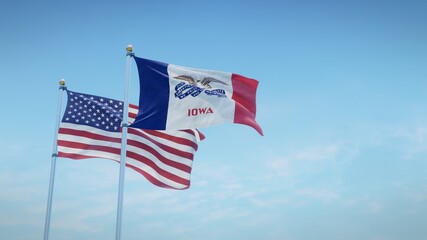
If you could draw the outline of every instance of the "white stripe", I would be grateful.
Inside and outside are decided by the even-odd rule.
[[[120,155],[103,151],[93,150],[86,150],[61,146],[58,146],[58,152],[70,154],[75,154],[88,156],[92,156],[98,158],[104,158],[120,162]],[[171,186],[183,188],[184,185],[180,184],[177,185],[171,184],[175,182],[162,176],[149,166],[142,162],[137,159],[128,157],[126,163],[140,169],[146,171],[155,178]],[[178,169],[172,167],[161,162],[156,158],[150,154],[144,155],[150,161],[157,165],[161,169],[171,173],[172,174],[180,177],[184,179],[190,179],[190,174]]]
[[[76,154],[95,157],[100,158],[105,158],[113,160],[120,162],[120,154],[116,154],[103,151],[93,150],[83,150],[83,149],[67,147],[58,145],[58,152],[61,152],[69,154]],[[189,179],[190,174],[178,169],[172,167],[161,162],[155,157],[146,151],[147,155],[139,153],[155,164],[161,169],[171,173],[175,175],[185,179]],[[146,165],[137,159],[128,157],[126,163],[134,166],[140,168]],[[128,151],[133,152],[130,148]],[[152,170],[154,172],[156,171]]]
[[[160,168],[164,170],[180,177],[188,179],[189,177],[189,173],[183,171],[167,165],[159,160],[154,155],[142,148],[137,147],[130,145],[127,146],[127,151],[136,153],[140,155],[145,157],[150,160]],[[113,142],[100,140],[96,140],[89,138],[80,136],[64,134],[58,134],[58,140],[70,141],[71,142],[104,147],[112,147],[116,149],[120,149],[122,144]],[[142,144],[149,146],[156,150],[159,154],[168,159],[172,161],[180,163],[188,166],[191,168],[192,164],[192,160],[172,154],[163,150],[159,147],[144,138],[131,134],[129,134],[129,138],[137,141]],[[121,156],[116,154],[95,150],[85,150],[76,148],[72,148],[63,146],[58,146],[59,152],[75,154],[92,156],[102,158],[107,158],[119,161]],[[91,129],[91,127],[83,126],[82,125],[82,129],[87,130]],[[117,134],[108,132],[108,134],[113,135],[119,135],[120,133]],[[101,130],[97,132],[107,132]],[[174,144],[175,146],[179,146],[179,144]],[[127,164],[129,159],[127,158]],[[194,151],[191,147],[190,149]],[[140,165],[141,163],[137,164]]]
[[[170,159],[177,158],[182,158],[182,157],[166,151],[162,149],[158,146],[150,141],[142,137],[133,134],[129,134],[128,140],[129,139],[134,140],[141,143],[146,144],[146,145],[151,147],[156,150],[156,151],[161,153],[166,157]],[[185,145],[179,144],[176,143],[171,141],[167,141],[164,139],[152,136],[154,140],[159,140],[156,142],[162,143],[167,146],[189,153],[194,153],[195,151],[193,148]],[[129,143],[128,146],[130,146]]]
[[[146,172],[154,178],[165,184],[178,189],[186,188],[187,186],[177,183],[171,180],[160,175],[153,169],[149,165],[144,164],[139,161],[132,158],[127,158],[126,163],[139,169]],[[58,152],[61,152],[69,154],[76,154],[89,156],[93,156],[97,158],[103,158],[113,160],[120,163],[120,155],[105,152],[101,151],[91,150],[87,150],[77,149],[60,146],[58,146]],[[183,178],[189,180],[189,173],[187,177],[181,176]]]
[[[112,132],[103,130],[93,127],[84,125],[80,125],[76,124],[68,123],[61,122],[60,124],[60,128],[64,128],[74,130],[86,131],[88,132],[97,134],[110,137],[114,137],[121,138],[121,133],[119,132]]]
[[[132,113],[136,115],[137,115],[139,109],[138,108],[134,108],[130,106],[129,107],[128,122],[130,123],[134,123],[132,122],[136,119],[135,118],[130,116],[131,112]]]
[[[181,163],[191,167],[192,161],[188,159],[165,151],[153,143],[142,137],[132,134],[128,134],[128,138],[151,147],[158,152],[163,156],[173,161]],[[89,138],[81,136],[72,135],[64,134],[58,134],[58,140],[62,140],[69,141],[91,145],[103,146],[114,147],[120,149],[122,144],[113,142],[100,140],[96,140]],[[68,128],[72,125],[74,125],[76,130],[80,130],[98,134],[106,136],[118,138],[121,133],[117,133],[109,132],[101,130],[88,126],[78,125],[78,129],[75,124],[69,124],[65,123],[60,125],[63,128]],[[167,145],[173,148],[181,150],[186,152],[193,153],[195,152],[193,148],[189,147],[169,141],[163,140],[163,142],[171,142]],[[149,154],[154,157],[152,154],[140,148],[128,145],[128,149],[133,151],[137,153],[142,152]],[[161,140],[161,138],[155,137],[157,139]]]
[[[192,161],[184,157],[178,156],[164,151],[157,147],[158,148],[154,148],[159,154],[168,159],[175,162],[181,163],[185,165],[190,166],[192,165]],[[130,145],[127,145],[127,150],[130,151],[134,152],[140,155],[148,157],[148,156],[145,155],[148,154],[153,157],[155,156],[144,149]]]
[[[152,162],[160,168],[173,174],[179,176],[183,178],[187,178],[189,174],[181,170],[170,166],[162,162],[153,155],[150,153],[144,150],[133,148],[135,147],[129,147],[128,151],[131,152],[133,152],[142,156],[146,158]],[[191,164],[189,165],[185,164],[191,168]],[[175,162],[179,162],[180,163],[179,161],[175,161]],[[126,158],[129,159],[129,158],[130,157]]]
[[[116,154],[103,151],[93,150],[85,150],[77,148],[73,148],[61,146],[58,146],[58,152],[62,152],[68,154],[77,154],[82,155],[91,156],[99,158],[106,158],[112,160],[119,161],[120,159],[120,154]]]
[[[138,113],[139,109],[137,108],[131,108],[130,106],[129,110],[129,114],[135,114],[136,115]]]
[[[63,134],[58,134],[58,140],[84,144],[96,146],[108,147],[112,147],[117,149],[121,149],[121,144],[113,142],[100,140],[95,140],[90,138],[73,135]],[[164,157],[172,161],[184,164],[191,167],[192,163],[192,160],[167,152],[163,150],[151,142],[143,138],[129,134],[129,138],[137,141],[140,143],[151,147]],[[157,159],[154,155],[147,151],[143,148],[137,147],[131,145],[127,145],[127,150],[138,154],[146,157],[150,159]],[[72,153],[77,153],[76,151]],[[88,155],[93,155],[92,153]],[[167,166],[162,163],[162,165]]]
[[[195,151],[192,146],[189,146],[184,144],[180,144],[172,140],[159,137],[152,135],[146,132],[143,132],[148,135],[158,142],[169,146],[172,146],[177,149],[188,152],[193,152]],[[167,131],[169,132],[164,132],[165,134],[170,135],[174,137],[178,137],[181,138],[186,139],[193,142],[196,141],[196,137],[183,131]]]
[[[89,138],[80,136],[65,134],[58,134],[58,140],[68,141],[73,142],[86,144],[100,146],[105,146],[112,147],[120,149],[121,148],[121,144],[119,141],[119,143],[108,141],[100,140],[96,140]]]

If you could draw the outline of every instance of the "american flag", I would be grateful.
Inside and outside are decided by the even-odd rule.
[[[58,133],[58,157],[70,158],[75,160],[90,158],[105,158],[120,162],[121,138],[121,126],[123,111],[123,102],[116,100],[67,90],[67,105]],[[187,189],[190,185],[190,177],[194,155],[198,148],[198,142],[205,137],[197,130],[165,131],[143,130],[129,127],[127,137],[127,151],[126,166],[135,170],[156,186],[174,189]],[[138,110],[138,106],[130,104],[129,109],[129,123],[133,122]]]

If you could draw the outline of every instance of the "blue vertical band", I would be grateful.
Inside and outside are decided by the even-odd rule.
[[[140,85],[139,111],[135,120],[130,126],[136,128],[158,130],[165,130],[168,110],[169,98],[170,94],[169,87],[169,77],[167,72],[168,64],[164,63],[141,58],[134,57],[137,65],[139,75]]]

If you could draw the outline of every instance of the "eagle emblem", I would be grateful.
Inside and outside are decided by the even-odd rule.
[[[200,88],[208,89],[212,89],[212,85],[211,87],[210,83],[218,83],[223,85],[227,85],[226,83],[217,79],[210,77],[204,77],[200,80],[196,79],[191,76],[185,75],[180,75],[173,78],[185,81],[192,85],[202,87]]]

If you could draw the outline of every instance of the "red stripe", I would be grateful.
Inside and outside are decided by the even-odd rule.
[[[128,150],[126,155],[150,167],[155,170],[158,174],[164,177],[185,185],[189,184],[189,180],[177,176],[163,169],[156,165],[153,161],[146,157],[134,152]],[[87,150],[94,150],[98,151],[107,152],[119,155],[120,153],[120,149],[110,147],[100,146],[91,145],[73,142],[68,141],[58,140],[58,146],[60,146],[78,149]],[[152,153],[157,159],[163,162],[167,165],[172,167],[176,169],[179,169],[187,173],[191,174],[191,167],[170,160],[157,153],[155,150],[145,145],[144,145],[143,149],[147,150],[147,151]],[[78,159],[93,158],[97,158],[100,156],[83,155],[71,153],[67,153],[59,152],[58,155],[60,157],[65,157],[80,160]],[[138,145],[143,145],[142,143]]]
[[[150,167],[161,176],[162,176],[173,181],[184,185],[188,185],[189,183],[189,179],[185,179],[175,175],[161,168],[149,159],[137,153],[128,151],[126,155],[126,156],[134,159]],[[192,172],[187,172],[190,173]]]
[[[58,146],[60,146],[78,149],[85,150],[90,150],[106,152],[120,155],[120,148],[111,147],[107,146],[94,145],[90,144],[79,143],[75,142],[62,140],[58,140]]]
[[[191,159],[193,159],[193,154],[188,152],[177,149],[158,142],[153,139],[146,134],[145,135],[144,131],[139,131],[135,129],[129,128],[129,133],[144,138],[159,147],[163,150],[170,153],[186,158]],[[130,144],[130,139],[128,139],[128,144]]]
[[[235,102],[235,110],[234,123],[244,124],[252,127],[256,130],[262,135],[263,135],[262,129],[255,120],[256,112],[256,92],[258,84],[257,80],[249,78],[236,74],[232,74],[232,79],[233,93],[232,98]]]
[[[195,132],[196,130],[199,135],[200,140],[204,140],[205,138],[204,134],[203,134],[197,129],[192,130],[186,129],[188,130],[179,130],[185,132],[194,136],[195,136],[194,130]],[[196,144],[197,146],[197,142],[193,142]]]
[[[128,113],[128,117],[131,118],[135,119],[137,115],[138,114],[129,111]],[[133,104],[129,104],[129,108],[137,110],[139,110],[139,107],[138,106]]]
[[[58,157],[68,158],[76,160],[80,160],[90,158],[100,158],[97,156],[84,155],[71,153],[58,152]]]
[[[132,146],[134,146],[138,148],[143,149],[148,152],[155,156],[157,159],[165,164],[181,170],[186,172],[190,172],[191,171],[191,167],[181,163],[173,161],[165,157],[154,149],[152,147],[148,146],[147,145],[137,141],[132,140],[128,140],[128,144]],[[192,159],[193,158],[189,159],[192,160]]]
[[[160,187],[171,189],[180,190],[184,190],[189,188],[190,186],[190,182],[189,180],[187,185],[186,183],[184,188],[176,188],[166,184],[153,177],[153,176],[138,168],[130,165],[126,165],[130,168],[131,168],[142,175],[149,181],[153,184]]]
[[[171,135],[164,132],[157,131],[153,130],[143,130],[147,133],[151,135],[165,139],[179,144],[189,146],[193,148],[193,149],[197,151],[198,150],[198,146],[197,143],[188,139]],[[194,137],[194,132],[193,132],[190,130],[185,130],[182,132],[185,132],[193,135]]]
[[[58,133],[61,134],[72,135],[82,137],[84,137],[96,140],[107,141],[111,142],[120,143],[121,141],[121,139],[116,137],[111,137],[104,135],[94,133],[82,130],[71,129],[67,128],[60,128]]]
[[[158,160],[168,165],[186,172],[190,172],[192,168],[187,165],[173,161],[165,157],[160,153],[153,148],[141,142],[130,139],[126,142],[131,146],[141,149],[143,149],[148,152],[155,156]],[[104,146],[74,142],[75,141],[58,140],[58,146],[68,147],[70,148],[86,150],[93,150],[107,152],[120,155],[120,149],[114,147]],[[194,154],[178,150],[168,146],[166,146],[155,141],[147,136],[142,136],[148,141],[152,142],[166,151],[175,155],[191,160],[194,158]]]
[[[201,133],[198,129],[195,129],[195,132],[196,130],[199,135],[200,141],[205,139],[205,135]]]
[[[187,184],[182,184],[186,186],[183,188],[176,188],[166,184],[158,180],[151,175],[140,169],[132,165],[128,164],[126,164],[126,166],[141,174],[149,181],[153,184],[160,187],[172,189],[181,190],[188,189],[190,185],[190,181],[187,182]],[[58,157],[68,158],[72,159],[79,160],[90,158],[99,158],[96,156],[92,156],[76,154],[66,153],[62,152],[58,152]]]
[[[129,113],[128,115],[130,119],[131,118],[135,119],[137,115],[138,114],[133,113]]]

